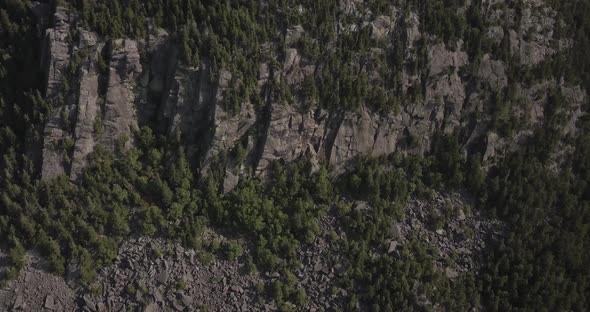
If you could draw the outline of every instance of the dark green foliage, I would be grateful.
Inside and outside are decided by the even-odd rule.
[[[230,260],[233,260],[242,255],[243,251],[242,247],[237,243],[235,242],[228,242],[224,244],[223,248],[223,252],[226,258]]]
[[[22,268],[25,263],[25,259],[24,258],[26,250],[24,248],[17,240],[9,251],[8,254],[8,258],[10,262],[11,265],[17,268]]]
[[[48,259],[50,268],[58,274],[64,273],[65,260],[77,258],[80,262],[82,283],[88,285],[94,277],[96,268],[110,263],[118,251],[118,243],[128,236],[135,221],[140,226],[136,229],[149,235],[158,233],[179,238],[189,244],[200,232],[205,224],[197,206],[197,194],[192,185],[192,175],[181,149],[178,154],[167,153],[162,157],[155,147],[156,142],[149,129],[143,129],[138,135],[139,148],[132,149],[117,157],[99,148],[89,158],[91,164],[84,172],[80,182],[75,184],[65,177],[28,186],[11,193],[19,200],[16,202],[4,194],[3,200],[7,207],[13,207],[14,213],[1,216],[16,226],[11,228],[15,235],[28,246],[38,243],[41,250]],[[135,214],[131,214],[131,207],[136,207]],[[165,170],[165,164],[169,164],[171,170]]]
[[[465,168],[465,185],[474,195],[478,195],[482,190],[485,185],[485,177],[484,173],[481,168],[481,156],[478,154],[473,154],[468,157],[467,162]]]
[[[442,175],[442,181],[438,181],[436,176],[430,183],[438,184],[444,182],[445,185],[453,187],[458,187],[462,185],[464,181],[464,159],[461,152],[457,138],[453,136],[439,135],[434,138],[433,149],[433,164]]]
[[[296,253],[319,233],[318,219],[332,208],[348,239],[340,240],[334,232],[331,243],[343,245],[347,272],[338,283],[348,291],[347,308],[378,311],[423,310],[421,294],[446,311],[463,311],[480,307],[493,311],[588,310],[590,230],[590,127],[587,120],[580,122],[578,134],[562,135],[569,105],[559,89],[548,89],[544,124],[531,139],[486,176],[481,167],[482,150],[471,151],[465,160],[459,136],[436,136],[431,154],[420,157],[389,156],[376,159],[361,159],[335,186],[324,168],[310,178],[303,163],[288,165],[274,164],[267,181],[245,177],[234,192],[222,196],[216,174],[197,181],[179,139],[164,139],[145,126],[135,134],[136,148],[111,153],[97,148],[78,183],[64,177],[41,183],[36,165],[28,156],[29,146],[41,144],[44,123],[55,108],[64,104],[63,97],[49,101],[43,100],[43,74],[39,70],[42,32],[38,29],[28,0],[0,1],[0,235],[8,244],[9,268],[3,276],[14,279],[24,264],[25,250],[38,247],[55,273],[62,274],[70,261],[79,263],[81,284],[89,287],[96,276],[96,269],[109,264],[116,256],[120,242],[132,233],[168,237],[194,248],[202,248],[200,234],[207,225],[227,229],[235,239],[228,243],[211,242],[199,256],[204,264],[217,252],[230,259],[244,259],[250,272],[257,270],[280,272],[281,278],[267,285],[266,296],[274,298],[282,309],[288,309],[287,301],[303,306],[307,293],[297,286],[293,272],[299,265]],[[486,22],[481,12],[482,1],[469,1],[439,0],[397,2],[401,30],[411,10],[419,13],[422,29],[434,36],[415,43],[411,60],[406,60],[406,32],[394,31],[391,35],[395,43],[373,61],[369,51],[384,44],[371,39],[370,27],[341,13],[337,1],[295,0],[269,1],[266,7],[256,1],[142,0],[108,1],[60,1],[81,13],[81,26],[107,37],[145,38],[150,27],[165,27],[179,44],[183,64],[195,67],[210,63],[213,80],[222,68],[233,76],[225,96],[225,109],[232,115],[249,103],[259,110],[266,104],[256,90],[259,63],[268,62],[273,70],[283,61],[287,46],[284,35],[289,27],[300,24],[306,33],[293,45],[306,63],[313,65],[314,74],[306,76],[300,86],[289,86],[283,78],[272,85],[271,95],[276,102],[287,105],[300,97],[308,107],[351,110],[367,105],[379,111],[400,113],[401,106],[422,99],[425,87],[416,83],[402,93],[401,72],[426,76],[429,40],[444,41],[451,50],[461,38],[473,64],[461,75],[475,77],[479,57],[486,52],[507,63],[509,88],[495,92],[489,104],[491,127],[503,137],[511,137],[527,121],[513,116],[522,103],[514,97],[517,84],[553,77],[590,88],[589,1],[549,1],[565,23],[556,23],[556,39],[573,37],[574,45],[535,67],[520,66],[510,56],[508,36],[496,45],[486,38]],[[399,249],[399,257],[368,255],[383,249],[383,242],[390,237],[390,221],[404,218],[404,205],[410,196],[424,196],[434,189],[466,189],[477,196],[483,214],[500,218],[507,226],[499,241],[488,250],[483,271],[465,275],[451,282],[431,267],[438,254],[423,242],[413,239]],[[75,80],[86,51],[77,51],[67,69],[64,94]],[[375,14],[390,14],[390,1],[379,0],[368,4]],[[363,211],[340,199],[343,195],[370,202],[372,209]],[[554,167],[553,156],[567,142],[575,149]],[[358,32],[338,32],[334,24],[357,24]],[[245,148],[240,142],[232,153],[239,162],[246,160]],[[55,148],[71,152],[73,141],[63,139]],[[267,55],[261,45],[273,41],[278,48]],[[410,134],[407,138],[408,147],[417,147],[420,139]],[[445,222],[446,215],[432,219],[435,229]],[[97,67],[104,75],[107,63],[100,57]],[[379,74],[376,79],[368,74],[369,62]],[[300,3],[306,9],[303,15],[294,8]],[[136,284],[128,289],[135,294]],[[275,52],[280,58],[271,62]]]
[[[422,17],[425,22],[424,26],[429,33],[434,34],[447,41],[456,40],[463,37],[463,31],[467,28],[465,16],[461,14],[457,14],[458,8],[464,5],[464,0],[434,0],[432,1],[417,1],[418,10],[421,12]]]
[[[311,189],[318,188],[312,180],[305,177],[302,173],[304,169],[303,164],[295,164],[282,169],[277,163],[273,168],[272,179],[269,184],[263,184],[257,180],[247,180],[240,184],[237,189],[224,198],[208,197],[209,214],[223,226],[231,227],[247,234],[247,237],[255,242],[255,260],[266,268],[273,270],[291,269],[297,266],[296,253],[302,242],[310,241],[318,230],[317,217],[322,214],[322,210],[314,204],[311,195]]]
[[[398,256],[386,255],[370,256],[373,250],[382,250],[383,243],[391,237],[391,222],[403,218],[403,208],[410,196],[421,196],[427,194],[431,187],[442,188],[442,181],[448,181],[447,186],[452,187],[463,180],[453,181],[453,177],[463,175],[463,158],[456,155],[456,148],[451,137],[442,137],[436,152],[440,156],[433,158],[405,157],[396,156],[372,160],[359,160],[351,173],[343,178],[341,185],[345,194],[351,195],[371,201],[371,208],[363,211],[341,202],[337,211],[340,222],[347,231],[346,252],[350,265],[342,282],[344,288],[350,288],[353,284],[358,291],[349,298],[347,310],[354,311],[367,309],[373,311],[424,310],[420,296],[425,296],[435,303],[454,311],[465,311],[479,304],[479,289],[474,276],[465,276],[459,281],[451,282],[438,271],[434,270],[432,263],[438,257],[438,253],[425,242],[409,237],[409,241],[400,248]],[[456,288],[456,283],[461,284],[460,288]],[[452,161],[457,167],[453,166],[449,167]]]
[[[490,266],[485,274],[484,293],[490,309],[494,311],[503,311],[511,309],[540,310],[585,310],[588,306],[587,294],[590,287],[587,250],[590,245],[590,205],[588,193],[588,172],[586,165],[590,159],[588,147],[590,138],[586,132],[578,137],[573,159],[565,164],[560,175],[549,169],[549,164],[544,158],[544,154],[537,154],[538,145],[542,145],[544,150],[551,147],[550,142],[545,140],[534,142],[527,148],[510,157],[491,181],[487,208],[505,220],[510,228],[508,234],[489,255]]]

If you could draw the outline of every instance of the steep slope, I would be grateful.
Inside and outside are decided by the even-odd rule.
[[[253,92],[263,100],[263,107],[247,98],[236,99],[234,91],[244,83],[239,72],[223,69],[215,71],[207,60],[196,67],[185,66],[179,59],[179,48],[165,31],[152,29],[145,40],[119,39],[106,41],[76,25],[80,17],[61,7],[56,11],[52,27],[47,30],[48,79],[46,95],[47,99],[65,98],[65,105],[56,110],[46,126],[42,170],[44,180],[65,173],[75,179],[84,165],[86,157],[98,143],[113,151],[119,138],[131,139],[132,128],[155,123],[166,135],[180,135],[191,163],[207,176],[214,165],[224,170],[224,190],[231,190],[250,166],[256,175],[264,175],[270,163],[277,160],[289,162],[306,157],[342,172],[348,161],[362,155],[377,156],[398,152],[414,154],[429,152],[436,132],[457,135],[464,150],[482,149],[484,163],[490,163],[527,137],[536,126],[543,122],[550,91],[560,93],[570,105],[566,131],[572,131],[586,95],[580,88],[551,78],[529,81],[508,76],[506,60],[528,72],[548,57],[570,46],[568,39],[553,37],[555,13],[540,1],[524,4],[518,17],[513,9],[492,4],[482,5],[488,28],[485,39],[501,50],[495,55],[470,56],[462,40],[444,41],[420,29],[420,17],[392,9],[392,16],[372,16],[361,4],[341,3],[341,10],[364,20],[363,27],[342,21],[338,26],[342,37],[368,30],[375,45],[365,54],[355,53],[352,58],[360,60],[360,66],[352,65],[357,72],[356,87],[368,87],[366,100],[353,110],[326,107],[308,95],[309,83],[321,82],[328,63],[314,62],[301,51],[301,42],[309,39],[306,30],[299,25],[287,29],[284,39],[286,46],[283,53],[271,43],[264,44],[267,61],[258,64],[258,78]],[[388,89],[386,61],[392,51],[399,51],[402,58],[396,77],[402,90]],[[392,110],[376,110],[375,101],[397,101]],[[425,67],[417,71],[412,68],[426,50]],[[75,72],[68,86],[64,73],[68,67]],[[236,149],[243,149],[246,156],[236,160]],[[506,129],[506,123],[514,124],[515,129]]]
[[[122,0],[98,1],[0,0],[0,236],[0,309],[55,309],[77,307],[81,310],[195,310],[200,303],[214,309],[251,310],[432,310],[436,311],[587,310],[589,231],[590,123],[587,115],[590,64],[587,60],[590,1],[434,0],[346,0],[218,1]],[[52,278],[42,272],[46,269],[66,279]]]

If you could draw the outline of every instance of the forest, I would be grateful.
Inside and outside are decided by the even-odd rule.
[[[44,99],[38,26],[28,0],[0,1],[0,246],[8,252],[11,267],[2,277],[2,286],[18,276],[26,251],[36,247],[46,257],[54,274],[63,276],[68,264],[75,259],[80,265],[80,283],[87,287],[96,279],[97,269],[111,264],[122,241],[132,235],[163,237],[197,250],[201,261],[214,257],[239,258],[252,271],[280,271],[282,280],[264,286],[265,299],[304,305],[306,291],[298,287],[293,273],[298,266],[297,251],[316,237],[321,216],[334,215],[349,237],[343,244],[349,265],[338,286],[350,290],[346,310],[394,311],[427,310],[420,305],[413,285],[417,284],[444,311],[488,310],[493,311],[584,311],[590,307],[590,165],[590,120],[585,114],[578,122],[576,133],[564,134],[564,112],[570,107],[558,90],[553,90],[545,107],[546,120],[524,144],[491,168],[482,167],[482,150],[462,151],[459,133],[437,135],[430,152],[424,155],[393,154],[376,158],[359,157],[348,172],[334,177],[326,166],[310,176],[306,162],[273,163],[268,179],[252,176],[242,180],[235,190],[227,194],[220,192],[220,179],[214,174],[204,178],[196,173],[179,138],[170,138],[148,123],[135,130],[132,149],[124,149],[125,139],[114,153],[97,147],[78,183],[65,176],[43,182],[28,150],[42,135],[46,119],[61,103]],[[53,5],[67,6],[80,13],[82,27],[109,38],[144,38],[151,26],[167,29],[179,45],[185,66],[198,66],[204,59],[211,61],[213,74],[223,67],[240,73],[241,82],[226,104],[229,112],[239,111],[239,99],[248,98],[261,110],[267,105],[256,92],[257,61],[268,56],[261,54],[260,44],[270,41],[284,47],[284,33],[291,24],[311,30],[296,44],[308,62],[322,64],[316,74],[304,82],[300,95],[324,109],[351,111],[365,105],[383,113],[400,111],[410,98],[423,97],[422,85],[403,92],[398,72],[405,67],[426,76],[427,41],[420,40],[414,64],[405,63],[401,50],[391,49],[382,60],[382,86],[370,84],[360,70],[361,60],[371,47],[380,45],[365,28],[353,34],[338,34],[333,26],[340,19],[337,0],[279,0],[260,5],[260,1],[152,0],[58,0]],[[451,282],[431,267],[437,253],[417,238],[402,248],[400,258],[366,256],[388,237],[388,219],[403,219],[404,206],[410,198],[423,198],[434,191],[466,191],[477,199],[476,208],[487,218],[503,221],[507,232],[485,252],[482,268]],[[484,52],[494,53],[506,61],[510,81],[528,81],[556,77],[590,90],[590,1],[546,1],[566,23],[558,25],[556,33],[573,35],[573,46],[532,67],[522,67],[504,51],[507,47],[491,43],[482,34],[486,26],[479,8],[483,1],[473,1],[464,15],[456,12],[465,2],[460,0],[394,1],[401,11],[417,12],[424,22],[420,29],[445,42],[463,41],[470,60],[479,60]],[[523,126],[505,112],[513,99],[509,88],[497,95],[490,112],[494,130],[506,138]],[[249,242],[248,246],[233,243],[218,247],[199,238],[206,227],[230,229],[235,236]],[[352,209],[346,198],[368,201],[373,208],[365,212]],[[572,155],[556,166],[553,157],[566,143]],[[371,1],[371,10],[388,14],[390,1]],[[279,95],[293,97],[288,88],[277,86]],[[298,5],[309,9],[304,19],[295,10]],[[404,42],[403,34],[395,34],[396,41]]]

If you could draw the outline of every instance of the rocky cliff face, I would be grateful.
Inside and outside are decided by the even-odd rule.
[[[132,146],[132,129],[145,124],[156,125],[159,130],[169,135],[179,135],[193,165],[204,175],[220,165],[225,173],[223,187],[225,191],[230,191],[244,174],[263,175],[272,161],[289,162],[304,157],[316,164],[324,163],[338,172],[345,168],[348,161],[361,155],[376,156],[397,152],[418,154],[428,152],[435,133],[458,134],[462,148],[468,150],[472,145],[485,146],[484,162],[493,163],[495,158],[528,136],[535,126],[543,122],[549,89],[558,88],[571,106],[568,131],[575,131],[575,121],[581,114],[580,106],[586,96],[585,90],[552,79],[530,82],[508,81],[506,63],[492,54],[470,59],[461,40],[446,44],[421,30],[419,17],[415,13],[373,17],[359,8],[361,1],[340,1],[343,11],[358,15],[371,24],[372,37],[386,47],[398,45],[394,33],[404,34],[404,64],[416,62],[417,41],[428,41],[426,67],[422,74],[406,69],[398,73],[403,91],[409,94],[417,87],[423,89],[414,96],[403,97],[399,110],[378,113],[365,104],[355,111],[329,110],[294,95],[292,103],[283,103],[275,97],[276,86],[284,82],[296,95],[306,77],[316,74],[322,67],[311,62],[298,51],[296,42],[307,32],[301,26],[286,30],[284,57],[260,63],[256,90],[265,104],[264,108],[255,107],[248,99],[242,100],[237,111],[226,110],[226,92],[232,85],[241,83],[228,68],[214,72],[207,60],[195,68],[184,66],[179,60],[179,48],[165,31],[152,29],[146,39],[139,40],[123,39],[105,40],[76,26],[77,17],[58,7],[51,27],[46,32],[46,66],[48,74],[46,96],[50,100],[64,102],[47,121],[43,146],[42,177],[47,180],[63,173],[76,180],[85,164],[87,156],[99,145],[111,150]],[[536,66],[546,58],[571,45],[567,40],[552,38],[556,21],[554,12],[540,1],[531,1],[519,15],[509,9],[499,10],[493,2],[484,4],[486,19],[491,24],[485,37],[494,42],[507,41],[509,53],[524,67]],[[507,114],[521,125],[509,136],[501,136],[492,129],[494,99],[512,89],[514,102],[507,107]],[[361,69],[372,85],[380,82],[379,64],[370,57]],[[341,32],[355,32],[355,25],[340,24]],[[373,47],[370,54],[377,58],[385,53],[383,49]],[[497,25],[507,20],[512,27],[505,29]],[[244,149],[245,156],[237,158],[235,150]]]
[[[110,150],[114,150],[119,139],[131,136],[131,130],[137,127],[136,104],[139,94],[139,76],[143,72],[136,40],[120,40],[100,41],[95,33],[74,27],[78,18],[70,14],[66,9],[58,8],[54,20],[54,27],[47,30],[46,42],[48,60],[46,64],[48,73],[46,99],[57,104],[58,108],[49,119],[45,127],[43,147],[42,178],[48,179],[64,174],[76,179],[86,165],[86,158],[98,143]]]

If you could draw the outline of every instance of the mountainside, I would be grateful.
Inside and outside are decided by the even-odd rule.
[[[535,79],[518,75],[533,70],[552,56],[572,46],[572,38],[555,38],[555,11],[540,1],[510,6],[482,3],[480,15],[486,26],[480,40],[494,49],[474,52],[460,37],[446,41],[422,29],[420,17],[393,6],[382,12],[372,12],[367,4],[341,2],[336,10],[341,13],[335,22],[336,34],[318,56],[309,51],[320,42],[300,25],[289,26],[278,36],[281,42],[260,42],[256,56],[245,65],[252,73],[245,73],[229,64],[228,68],[205,59],[194,66],[185,65],[181,44],[167,33],[148,24],[144,39],[106,39],[84,29],[80,13],[58,6],[44,40],[45,67],[48,74],[46,99],[64,102],[54,111],[44,130],[42,177],[48,179],[64,173],[75,180],[97,143],[113,151],[118,137],[132,138],[132,130],[142,125],[154,126],[166,135],[178,135],[192,164],[206,176],[214,164],[223,168],[224,189],[229,192],[250,167],[255,175],[264,174],[271,162],[278,160],[289,162],[305,157],[337,169],[359,155],[378,156],[398,152],[414,154],[429,153],[435,133],[456,134],[462,149],[481,151],[484,163],[491,162],[524,139],[545,119],[545,110],[549,97],[559,93],[568,104],[564,133],[573,132],[587,94],[582,87],[551,76]],[[229,152],[240,148],[240,160]],[[351,44],[350,48],[337,47],[340,41]],[[456,7],[459,15],[468,8]]]
[[[590,78],[589,1],[433,0],[426,1],[300,0],[262,1],[138,0],[8,0],[0,4],[0,150],[2,154],[0,233],[3,263],[0,302],[1,309],[114,311],[207,310],[433,310],[437,311],[582,310],[588,309],[590,228],[590,127],[587,115]],[[40,285],[36,290],[26,284],[33,280]]]

